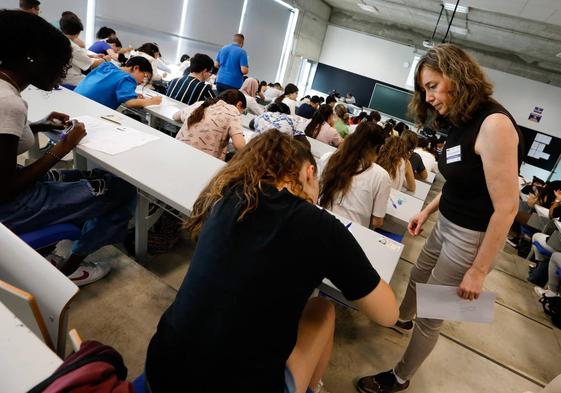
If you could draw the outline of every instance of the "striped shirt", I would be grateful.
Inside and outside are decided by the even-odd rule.
[[[191,76],[187,75],[173,80],[170,83],[167,90],[166,95],[176,100],[184,103],[190,105],[198,101],[204,101],[210,98],[215,98],[210,85]]]

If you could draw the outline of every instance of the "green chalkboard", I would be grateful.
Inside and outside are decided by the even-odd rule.
[[[415,122],[408,114],[408,105],[414,94],[378,83],[375,86],[370,100],[369,107],[383,113],[395,118],[411,122]]]

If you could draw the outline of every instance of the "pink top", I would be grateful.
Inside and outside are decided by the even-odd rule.
[[[181,121],[184,123],[176,137],[177,139],[218,158],[224,160],[229,139],[236,134],[243,134],[241,119],[241,115],[236,107],[221,100],[216,103],[206,108],[202,120],[189,128],[187,125],[187,121],[192,112],[201,105],[193,105],[181,112]]]
[[[315,139],[330,145],[337,147],[343,140],[335,128],[331,126],[326,122],[324,122],[321,127],[319,132]]]

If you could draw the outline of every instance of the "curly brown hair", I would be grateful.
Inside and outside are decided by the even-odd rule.
[[[380,151],[376,161],[379,165],[387,171],[393,181],[396,177],[401,164],[401,161],[407,157],[407,153],[405,150],[405,146],[401,138],[397,136],[389,136],[386,140]]]
[[[232,188],[238,186],[243,194],[241,198],[244,206],[238,219],[239,222],[248,214],[254,211],[258,207],[260,193],[264,184],[275,186],[286,181],[290,186],[291,191],[303,199],[313,202],[312,198],[304,192],[303,187],[299,179],[299,174],[303,164],[307,161],[315,167],[316,163],[308,147],[291,137],[275,129],[271,129],[252,139],[241,151],[240,151],[217,173],[201,193],[194,204],[191,216],[185,224],[185,228],[190,230],[192,238],[196,240],[206,219],[217,202]]]
[[[493,86],[486,76],[478,63],[461,48],[453,44],[446,43],[438,45],[428,50],[426,54],[421,58],[416,67],[414,83],[415,93],[409,105],[409,112],[423,125],[431,125],[436,128],[444,128],[449,125],[459,126],[469,121],[482,103],[488,100],[493,93]],[[420,79],[421,70],[427,68],[440,73],[451,81],[452,89],[450,94],[452,105],[449,112],[444,116],[440,115],[426,100],[425,90]]]
[[[353,177],[365,171],[371,167],[381,146],[384,142],[385,136],[383,129],[373,122],[361,122],[357,127],[354,133],[349,135],[341,146],[330,158],[322,174],[320,185],[320,205],[326,208],[331,208],[335,202],[336,197],[342,199],[349,190],[352,184]]]

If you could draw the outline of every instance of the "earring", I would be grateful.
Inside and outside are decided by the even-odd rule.
[[[27,59],[30,63],[33,63],[34,61],[34,59],[28,56]]]

